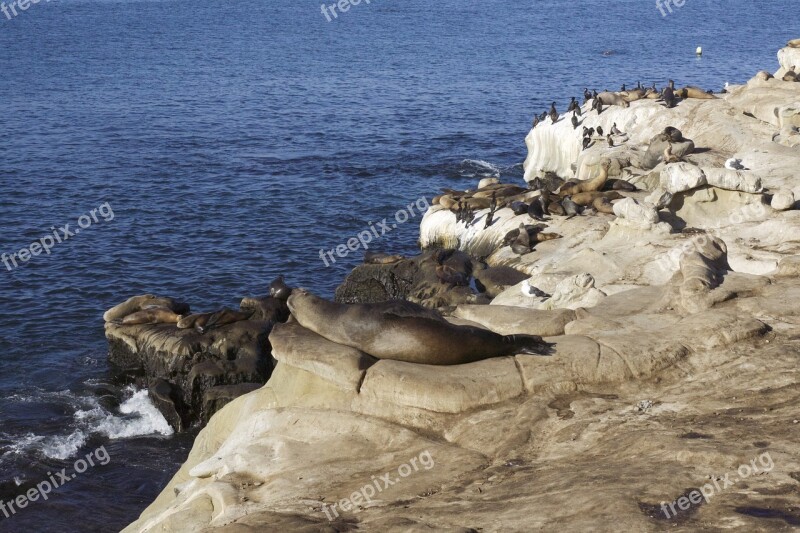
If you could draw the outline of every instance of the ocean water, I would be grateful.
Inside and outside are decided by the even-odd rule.
[[[242,296],[264,294],[271,279],[282,272],[289,282],[328,296],[364,255],[359,250],[326,266],[320,255],[411,204],[431,199],[440,187],[465,187],[488,175],[521,183],[524,139],[533,116],[557,100],[560,110],[585,87],[617,90],[622,83],[694,84],[708,89],[743,82],[760,69],[777,70],[776,51],[790,38],[800,37],[796,0],[689,0],[663,17],[652,0],[455,1],[365,0],[327,22],[319,3],[300,0],[156,0],[55,0],[33,4],[9,19],[0,13],[0,129],[4,151],[0,163],[0,252],[8,256],[42,238],[50,249],[15,267],[0,263],[0,501],[9,501],[102,446],[109,458],[7,518],[0,512],[0,531],[116,531],[137,517],[176,471],[190,448],[193,434],[174,436],[142,392],[113,381],[108,370],[101,312],[131,295],[149,292],[187,299],[197,311],[237,305]],[[371,244],[369,249],[408,254],[415,252],[419,218],[414,215]],[[697,45],[706,51],[701,59],[693,55]]]

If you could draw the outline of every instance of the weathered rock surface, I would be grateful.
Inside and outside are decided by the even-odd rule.
[[[182,431],[192,426],[205,424],[213,414],[233,399],[263,385],[269,378],[273,365],[268,337],[274,325],[289,316],[285,302],[267,297],[243,299],[243,309],[253,309],[252,319],[221,326],[203,334],[194,329],[178,329],[175,324],[157,324],[123,325],[111,322],[105,323],[105,332],[109,345],[109,360],[118,372],[148,389],[150,398],[175,430]]]
[[[338,346],[292,323],[277,327],[271,337],[277,365],[267,385],[230,403],[210,420],[178,474],[128,531],[536,531],[791,530],[800,524],[797,495],[800,477],[798,364],[800,352],[800,211],[770,208],[778,191],[795,191],[800,185],[800,153],[772,139],[781,124],[775,110],[800,100],[800,84],[755,79],[717,99],[686,99],[670,110],[648,99],[583,114],[587,127],[618,125],[626,134],[626,147],[595,145],[582,153],[570,121],[546,122],[529,133],[526,178],[545,170],[584,180],[601,156],[614,158],[614,172],[644,189],[616,202],[615,215],[551,216],[545,223],[563,238],[538,243],[531,253],[518,255],[502,245],[504,235],[532,219],[501,208],[488,228],[483,223],[486,211],[466,225],[441,205],[430,208],[421,224],[421,244],[459,249],[531,276],[500,292],[489,307],[458,302],[454,318],[507,334],[541,334],[555,347],[550,357],[518,355],[449,368],[371,359],[355,350]],[[683,161],[647,170],[641,164],[651,140],[669,126],[678,128],[698,147]],[[392,293],[394,280],[370,273],[362,280],[377,279],[376,292]],[[748,171],[722,171],[725,160],[741,158]],[[794,51],[781,51],[781,67],[793,61]]]

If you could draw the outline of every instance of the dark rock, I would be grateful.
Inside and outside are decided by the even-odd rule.
[[[375,303],[399,299],[406,300],[431,308],[451,307],[463,303],[487,303],[468,286],[463,284],[463,280],[470,280],[474,269],[483,267],[463,252],[454,250],[431,250],[414,257],[390,264],[366,264],[356,267],[335,291],[335,301],[342,303]],[[447,272],[447,276],[442,275],[443,266]],[[460,280],[456,284],[447,280]]]
[[[203,424],[223,405],[234,398],[233,394],[264,384],[270,377],[273,363],[268,337],[277,320],[246,320],[222,326],[202,334],[193,329],[179,329],[173,324],[120,325],[106,322],[105,330],[109,345],[109,359],[116,371],[140,386],[149,386],[151,399],[176,431],[182,431],[194,425]],[[257,312],[279,318],[284,317],[279,307],[267,302]],[[206,392],[227,386],[208,396]]]

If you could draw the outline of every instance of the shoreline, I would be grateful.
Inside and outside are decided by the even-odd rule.
[[[126,531],[142,531],[157,527],[174,531],[236,523],[246,527],[312,528],[329,523],[321,509],[410,457],[429,450],[437,465],[335,519],[343,528],[350,520],[383,531],[411,527],[491,527],[500,515],[508,527],[591,526],[594,518],[640,529],[670,523],[658,516],[659,501],[678,501],[677,525],[686,529],[726,519],[732,525],[759,527],[759,506],[782,504],[780,487],[790,487],[800,457],[789,448],[799,429],[787,410],[797,396],[790,385],[800,323],[792,305],[798,292],[800,218],[797,209],[800,187],[796,128],[800,119],[800,84],[755,79],[714,100],[685,100],[669,111],[648,100],[608,108],[598,116],[584,109],[584,125],[609,131],[613,122],[629,135],[621,146],[606,148],[601,143],[580,151],[581,131],[566,120],[537,126],[529,132],[525,176],[596,177],[602,158],[613,158],[613,177],[634,184],[639,189],[613,202],[611,212],[547,218],[547,230],[559,235],[520,255],[501,243],[510,231],[533,221],[508,209],[477,208],[466,225],[439,201],[424,214],[419,232],[422,248],[453,247],[483,258],[490,267],[509,266],[531,277],[500,291],[489,306],[465,298],[446,302],[456,310],[450,320],[516,333],[540,334],[557,345],[557,354],[547,361],[520,356],[499,358],[453,367],[432,367],[382,360],[366,368],[338,345],[314,335],[274,333],[269,337],[277,364],[265,386],[230,401],[201,432],[186,463],[160,495]],[[705,476],[721,475],[748,460],[754,449],[770,451],[775,468],[750,483],[766,498],[752,498],[740,490],[682,509],[681,492]],[[635,166],[665,127],[676,127],[700,149],[675,163]],[[571,464],[611,487],[603,495],[592,492],[580,472],[562,475]],[[752,171],[720,171],[728,159],[739,159]],[[797,513],[781,510],[766,518],[792,523]],[[782,70],[798,56],[795,49],[781,50]],[[470,501],[460,517],[452,517],[447,506]],[[736,393],[738,409],[726,407],[727,396]],[[377,268],[358,283],[379,277],[385,269]],[[547,296],[524,294],[526,283]],[[533,520],[524,508],[531,504],[540,511]],[[770,430],[767,418],[780,421],[780,429]],[[625,462],[617,447],[633,454]],[[748,439],[762,445],[737,446]],[[755,417],[769,407],[770,416]],[[655,475],[659,487],[646,482]]]

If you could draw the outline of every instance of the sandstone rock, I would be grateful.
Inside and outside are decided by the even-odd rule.
[[[795,203],[795,198],[793,192],[784,190],[783,191],[779,191],[773,195],[770,205],[772,208],[778,211],[783,211],[788,210],[793,208]]]
[[[690,190],[707,184],[706,177],[702,169],[689,163],[681,162],[669,164],[661,171],[661,188],[672,194]]]

